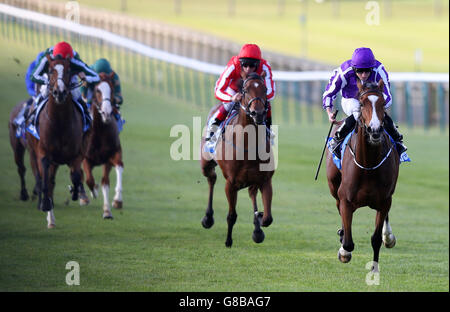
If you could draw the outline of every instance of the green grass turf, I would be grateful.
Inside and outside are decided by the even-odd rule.
[[[435,4],[439,1],[427,0],[403,0],[375,1],[379,6],[379,25],[369,25],[366,21],[367,16],[373,13],[373,8],[366,9],[367,1],[339,1],[338,11],[335,10],[334,1],[308,1],[307,7],[297,0],[278,1],[274,0],[222,1],[201,0],[181,1],[181,13],[177,14],[175,8],[176,1],[151,1],[127,0],[125,14],[162,21],[206,32],[242,43],[251,42],[259,44],[265,50],[277,51],[295,56],[303,56],[330,64],[337,65],[350,58],[354,49],[361,46],[368,46],[372,48],[376,56],[386,67],[389,71],[416,71],[415,60],[415,50],[421,49],[423,57],[419,70],[429,72],[449,72],[449,26],[448,1],[441,1],[443,6],[437,15]],[[99,0],[90,1],[80,0],[81,5],[120,11],[122,0],[111,1]],[[301,26],[300,15],[307,15],[306,32]],[[284,14],[280,16],[278,4],[285,2]],[[229,5],[234,2],[234,15],[229,14]],[[392,3],[390,13],[387,9],[388,3]],[[306,56],[302,53],[306,48]]]
[[[227,203],[224,191],[224,181],[219,169],[214,202],[216,224],[207,231],[200,225],[207,203],[207,182],[201,174],[198,161],[173,161],[169,155],[170,146],[176,139],[169,136],[171,126],[185,124],[192,128],[192,116],[201,116],[203,121],[207,112],[179,102],[156,96],[148,89],[135,87],[132,80],[123,77],[123,93],[125,100],[122,111],[127,122],[121,136],[124,153],[124,207],[122,211],[113,210],[114,220],[102,220],[102,199],[93,200],[89,206],[81,207],[75,201],[65,205],[68,195],[69,176],[67,167],[60,167],[56,178],[55,201],[56,229],[46,229],[45,214],[36,209],[37,202],[19,202],[19,180],[8,140],[7,123],[12,106],[26,96],[23,78],[26,66],[37,52],[24,45],[2,40],[1,45],[9,48],[0,50],[0,114],[3,118],[0,138],[0,291],[370,291],[449,291],[449,184],[448,133],[401,128],[413,162],[402,165],[390,217],[397,244],[393,250],[382,247],[380,258],[380,286],[366,286],[365,279],[368,272],[364,266],[373,258],[370,237],[374,229],[375,212],[367,208],[358,209],[353,220],[353,236],[355,244],[352,261],[348,264],[339,263],[336,253],[340,245],[336,231],[340,225],[340,218],[327,186],[324,166],[316,182],[314,176],[328,125],[279,125],[279,164],[273,179],[273,225],[264,229],[267,239],[260,245],[252,241],[252,208],[246,190],[239,192],[238,217],[233,233],[234,243],[231,249],[225,248]],[[70,260],[80,263],[80,286],[66,286],[66,266]],[[27,154],[26,158],[28,191],[34,186]],[[96,180],[100,182],[101,170],[94,169]],[[112,171],[111,178],[114,187],[115,175]]]

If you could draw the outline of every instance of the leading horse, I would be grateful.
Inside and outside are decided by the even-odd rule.
[[[117,178],[115,192],[115,196],[112,204],[114,208],[121,209],[123,204],[122,195],[122,174],[123,170],[122,151],[117,123],[115,121],[113,103],[114,99],[113,92],[113,84],[112,80],[114,72],[110,74],[99,74],[101,81],[95,86],[90,111],[93,117],[92,131],[86,135],[86,147],[84,151],[83,169],[86,175],[86,182],[94,198],[98,196],[98,185],[96,185],[92,172],[94,166],[103,165],[102,190],[104,199],[103,214],[103,219],[113,219],[109,203],[109,174],[113,165],[115,167]]]
[[[270,142],[266,135],[266,129],[265,120],[268,108],[268,103],[266,97],[267,90],[264,81],[264,75],[251,74],[242,84],[241,91],[243,95],[241,102],[237,104],[238,114],[229,120],[224,134],[218,139],[214,156],[204,150],[205,140],[203,135],[201,145],[201,166],[203,175],[207,178],[209,186],[209,196],[208,205],[202,222],[203,228],[209,228],[214,224],[212,203],[214,187],[216,180],[215,166],[219,165],[226,180],[225,190],[229,206],[229,211],[227,216],[228,230],[225,245],[230,248],[233,242],[232,237],[232,230],[237,218],[236,207],[238,190],[248,187],[254,210],[254,226],[253,239],[256,243],[260,243],[266,238],[260,226],[267,227],[272,223],[271,205],[272,197],[272,178],[275,168],[273,164],[273,154]],[[258,189],[261,191],[264,208],[264,213],[258,211],[256,198]],[[219,106],[215,106],[210,112],[208,119],[212,116]],[[261,157],[261,151],[267,153],[266,156]]]
[[[371,242],[373,250],[373,263],[372,272],[378,272],[379,253],[382,241],[387,248],[392,248],[395,244],[396,240],[389,223],[388,217],[397,181],[399,170],[399,157],[394,145],[383,129],[384,109],[385,103],[383,93],[384,83],[381,79],[379,83],[367,82],[362,85],[358,80],[359,98],[361,108],[357,127],[352,135],[342,156],[342,170],[337,169],[331,154],[327,150],[327,176],[330,193],[336,200],[336,204],[342,220],[342,228],[338,231],[342,245],[338,252],[338,259],[344,263],[351,261],[351,253],[354,249],[351,227],[353,214],[358,207],[368,206],[376,211],[375,230],[371,238]]]
[[[71,95],[71,88],[76,87],[69,84],[71,76],[69,59],[56,58],[54,60],[47,56],[49,64],[49,93],[48,100],[38,117],[39,139],[35,138],[31,133],[27,132],[26,138],[29,149],[32,166],[37,168],[36,176],[36,183],[40,186],[38,208],[47,213],[47,228],[55,228],[55,222],[53,196],[56,172],[59,165],[66,164],[70,167],[70,177],[73,184],[72,200],[77,200],[82,189],[81,178],[81,170],[83,139],[83,117],[80,111],[76,108]]]

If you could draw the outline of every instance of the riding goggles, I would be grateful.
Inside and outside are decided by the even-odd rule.
[[[256,68],[259,66],[259,62],[258,60],[250,59],[241,59],[240,62],[241,67],[245,67]]]
[[[355,72],[358,73],[368,73],[372,72],[372,68],[354,68]]]

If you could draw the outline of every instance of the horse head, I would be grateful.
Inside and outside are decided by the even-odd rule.
[[[264,123],[266,118],[268,109],[267,94],[267,89],[264,80],[265,76],[265,72],[260,76],[254,72],[248,75],[244,81],[243,79],[241,91],[243,95],[241,102],[241,108],[245,111],[246,115],[252,119],[255,124],[260,125]]]
[[[383,128],[385,99],[383,91],[384,89],[384,83],[381,79],[378,84],[374,82],[366,82],[362,84],[358,81],[357,83],[359,91],[359,100],[361,107],[361,116],[359,121],[363,126],[366,132],[369,136],[369,143],[374,144],[379,144],[381,141]]]
[[[55,59],[51,59],[49,55],[47,55],[47,59],[49,63],[49,86],[50,96],[52,96],[57,104],[61,104],[65,102],[70,92],[69,86],[70,80],[70,58],[62,58],[58,55]]]
[[[114,100],[113,93],[113,83],[114,71],[109,74],[103,73],[99,74],[100,78],[100,82],[95,86],[94,93],[94,99],[93,103],[96,108],[101,116],[103,123],[108,123],[111,121],[111,117],[113,110],[112,101]]]

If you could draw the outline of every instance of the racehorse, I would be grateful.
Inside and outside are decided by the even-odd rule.
[[[396,240],[389,223],[388,215],[396,185],[399,171],[399,156],[389,137],[383,130],[384,108],[385,102],[383,94],[384,83],[381,79],[379,83],[367,82],[363,84],[358,82],[359,91],[358,95],[361,108],[356,127],[342,156],[342,170],[337,169],[331,154],[327,150],[327,176],[330,193],[336,200],[336,204],[342,220],[342,227],[338,232],[342,244],[338,252],[338,259],[345,264],[350,261],[354,246],[351,229],[353,212],[360,207],[367,206],[376,210],[375,230],[371,238],[371,242],[373,250],[373,263],[372,272],[378,272],[379,253],[382,241],[387,248],[394,247]]]
[[[123,204],[122,197],[122,174],[123,170],[122,151],[119,136],[119,131],[113,115],[113,82],[114,71],[109,74],[100,74],[101,81],[95,86],[90,110],[93,116],[92,131],[87,134],[86,143],[86,148],[84,154],[83,166],[86,176],[86,183],[91,191],[93,197],[96,198],[98,194],[98,185],[96,185],[92,172],[94,166],[103,165],[102,190],[104,198],[103,215],[104,220],[113,218],[110,208],[109,201],[109,174],[113,165],[116,169],[117,179],[115,191],[115,196],[112,204],[114,208],[121,209]]]
[[[227,218],[228,230],[225,244],[227,248],[232,246],[232,230],[237,218],[236,207],[238,190],[248,187],[254,210],[254,231],[252,237],[257,244],[263,242],[265,236],[260,226],[267,227],[272,223],[271,207],[272,195],[272,184],[271,180],[274,173],[274,166],[269,166],[261,171],[262,165],[267,165],[273,157],[270,141],[266,135],[266,129],[265,120],[268,108],[266,97],[267,90],[264,82],[264,78],[254,73],[241,82],[241,91],[243,95],[241,102],[237,103],[238,114],[230,120],[224,134],[217,140],[216,151],[214,158],[204,150],[205,140],[203,135],[201,143],[201,166],[203,175],[207,178],[209,186],[209,196],[208,205],[202,222],[203,228],[209,228],[214,224],[212,203],[214,187],[216,180],[215,166],[219,165],[226,180],[225,191],[229,206]],[[258,211],[256,198],[258,189],[261,191],[264,208],[264,213]],[[256,154],[256,150],[266,152],[269,157],[265,159]],[[212,108],[209,114],[209,119],[219,107],[217,106]]]
[[[68,59],[57,58],[53,60],[47,55],[49,66],[49,91],[48,100],[38,117],[39,139],[35,138],[31,133],[27,132],[26,138],[29,149],[32,166],[37,168],[36,175],[36,182],[40,186],[39,194],[38,209],[47,212],[47,228],[55,228],[55,222],[53,196],[53,192],[55,185],[55,176],[59,165],[66,164],[70,167],[70,177],[73,184],[72,193],[72,200],[77,200],[80,192],[84,192],[81,180],[82,171],[81,170],[83,138],[83,117],[80,111],[76,108],[71,95],[71,88],[78,87],[70,85],[71,74]]]
[[[10,143],[13,150],[15,162],[17,166],[21,184],[20,196],[20,200],[24,201],[28,200],[29,197],[25,182],[25,176],[26,168],[24,164],[24,156],[26,148],[27,147],[25,137],[22,136],[18,137],[16,135],[18,127],[15,120],[23,108],[26,103],[26,101],[19,103],[14,107],[10,114],[9,122],[8,126],[9,130]],[[38,185],[36,184],[33,191],[34,196],[38,194]],[[32,167],[33,173],[35,174],[37,168]]]

